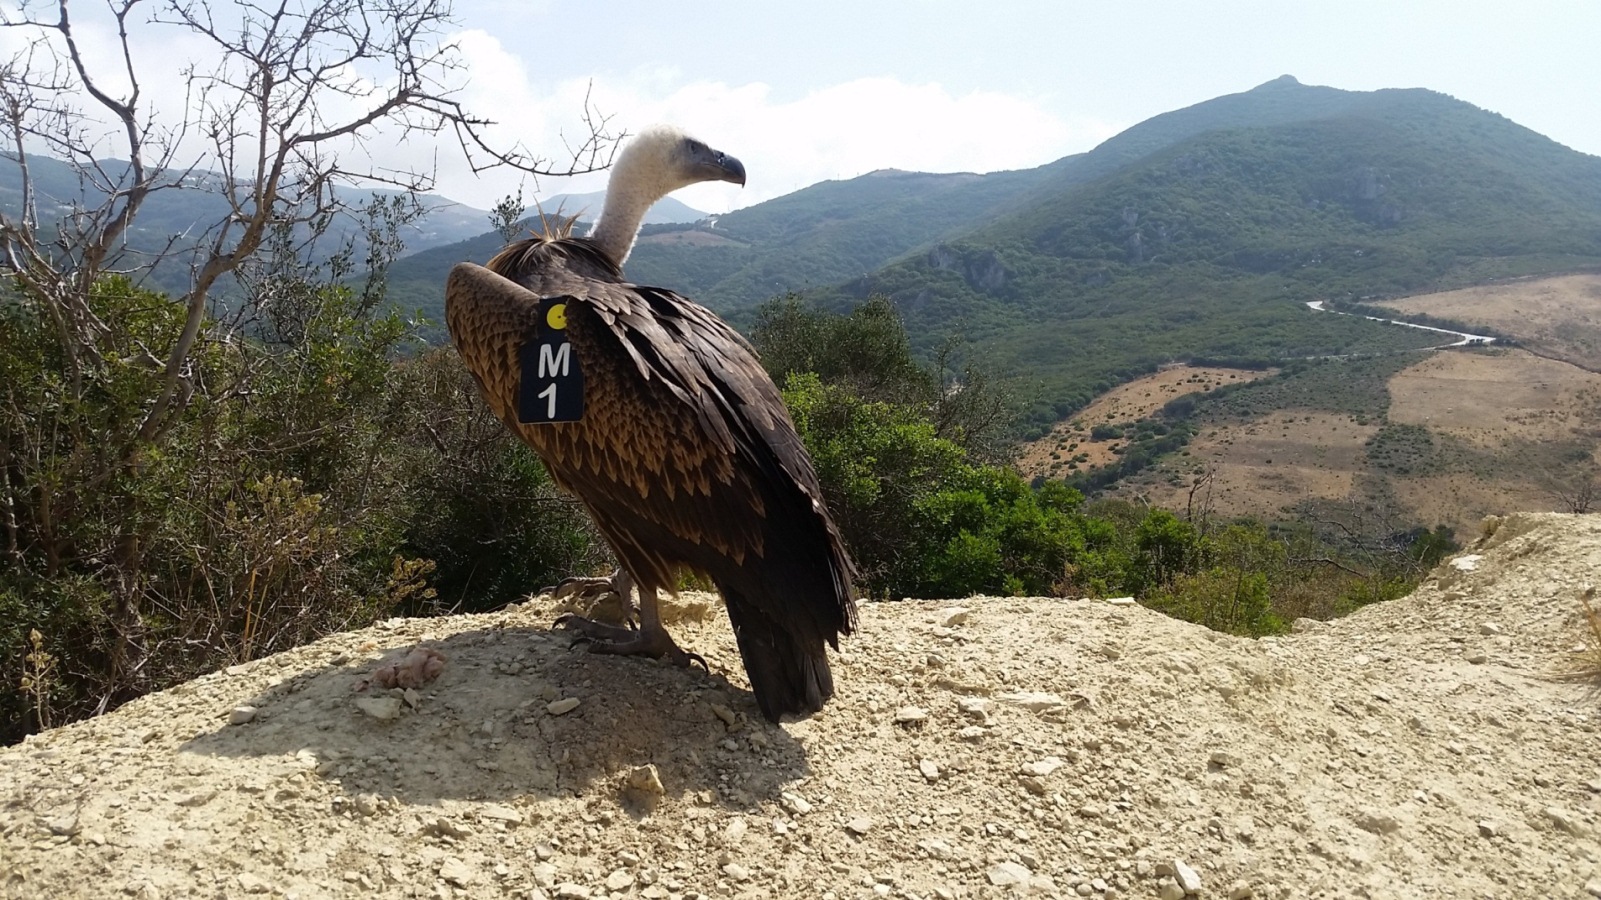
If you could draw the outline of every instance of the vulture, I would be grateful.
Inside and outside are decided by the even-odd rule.
[[[665,658],[681,666],[703,659],[678,647],[659,619],[658,591],[674,592],[681,572],[708,577],[724,598],[741,657],[762,714],[773,723],[817,712],[834,691],[826,650],[856,626],[852,565],[825,504],[816,472],[775,387],[750,344],[711,311],[670,290],[627,283],[621,271],[648,207],[673,190],[702,181],[746,182],[743,164],[670,126],[655,126],[633,137],[613,163],[602,213],[588,237],[571,236],[572,220],[506,246],[483,267],[466,261],[453,267],[446,286],[446,322],[456,347],[493,413],[542,458],[555,484],[581,501],[622,567],[609,582],[632,607],[630,588],[638,590],[637,627],[614,626],[571,615],[557,620],[592,652]]]

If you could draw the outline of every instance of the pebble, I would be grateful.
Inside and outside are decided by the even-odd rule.
[[[970,609],[963,607],[952,607],[940,610],[940,625],[949,628],[964,624],[969,620]]]
[[[519,812],[508,807],[496,804],[488,804],[479,810],[479,817],[514,824],[521,824],[524,820],[524,816]]]
[[[1502,827],[1499,823],[1492,820],[1482,820],[1477,823],[1477,827],[1480,835],[1487,838],[1492,838],[1499,835]]]
[[[724,832],[724,845],[731,847],[737,847],[742,841],[748,830],[747,823],[741,818],[734,818],[728,825]]]
[[[633,769],[626,775],[626,783],[628,787],[647,793],[658,795],[665,795],[666,791],[660,779],[657,767],[653,764],[647,764]]]
[[[570,712],[577,708],[580,704],[580,699],[575,697],[569,697],[561,699],[555,700],[547,704],[546,709],[549,714],[555,716],[560,716]]]
[[[1591,878],[1587,881],[1584,887],[1585,892],[1594,897],[1601,898],[1601,876]]]
[[[608,891],[615,892],[625,891],[635,883],[635,876],[624,869],[616,869],[605,879],[605,885]]]
[[[1198,894],[1202,887],[1202,882],[1198,873],[1184,861],[1175,858],[1171,863],[1174,877],[1179,887],[1187,894]]]
[[[592,893],[588,887],[572,882],[564,882],[556,887],[556,897],[560,900],[587,900],[591,897]]]
[[[463,861],[454,857],[446,857],[441,864],[439,872],[440,878],[458,887],[464,887],[472,881],[473,872]]]
[[[987,877],[991,884],[997,886],[1005,886],[1021,884],[1028,882],[1032,875],[1029,869],[1017,862],[1005,861],[992,866],[987,872]]]
[[[726,876],[735,881],[747,881],[750,877],[750,870],[739,863],[731,862],[722,866],[721,869]]]
[[[1170,879],[1165,878],[1158,892],[1158,900],[1182,900],[1186,895],[1184,888],[1180,887],[1176,882]]]
[[[258,711],[257,707],[246,705],[242,705],[233,708],[230,712],[228,718],[228,724],[233,725],[238,725],[248,723],[256,718]]]
[[[904,725],[919,724],[925,722],[929,716],[927,710],[916,706],[905,706],[897,710],[894,717],[896,724]]]
[[[934,781],[938,779],[940,775],[940,769],[936,763],[928,759],[924,759],[919,761],[918,765],[919,771],[924,778],[929,781]]]
[[[1482,622],[1479,629],[1481,634],[1486,635],[1495,635],[1501,633],[1502,627],[1497,623],[1492,621]]]
[[[790,792],[781,792],[780,797],[781,806],[795,816],[803,816],[809,814],[813,808],[812,804],[800,795]]]
[[[1242,761],[1240,757],[1226,751],[1219,750],[1211,752],[1209,759],[1209,764],[1222,768],[1237,767]]]
[[[1105,602],[1112,605],[1124,606],[1135,605],[1137,600],[1132,596],[1121,596],[1119,597],[1110,597],[1105,599]]]
[[[378,697],[360,697],[355,700],[355,704],[360,711],[376,719],[383,721],[393,720],[399,717],[401,713],[401,701],[398,697],[386,696]]]
[[[247,872],[239,874],[236,879],[242,890],[248,894],[259,894],[270,893],[272,889],[267,882],[259,877]]]
[[[849,821],[845,826],[848,831],[859,836],[867,834],[872,828],[874,823],[869,817],[856,817]]]
[[[714,703],[709,705],[712,711],[726,726],[731,727],[737,726],[739,721],[738,714],[726,706],[720,704]]]
[[[1255,893],[1254,889],[1244,882],[1235,882],[1230,888],[1227,896],[1228,900],[1250,900],[1255,897]]]
[[[1049,756],[1042,759],[1024,764],[1020,769],[1024,774],[1042,778],[1050,775],[1063,765],[1062,759],[1054,756]]]

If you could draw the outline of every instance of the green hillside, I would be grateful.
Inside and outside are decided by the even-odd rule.
[[[1302,301],[1315,298],[1352,299],[1601,263],[1601,160],[1574,152],[1490,113],[1426,90],[1349,94],[1331,118],[1209,132],[1174,144],[1087,185],[1054,194],[953,241],[817,296],[838,307],[878,292],[893,298],[926,348],[959,333],[987,363],[1044,380],[1043,399],[1031,415],[1040,426],[1121,380],[1174,359],[1280,360],[1295,357],[1377,352],[1430,343],[1428,335],[1307,312]],[[1257,89],[1274,96],[1301,91],[1321,103],[1329,90],[1279,82]]]
[[[1428,90],[1347,91],[1301,84],[1287,76],[1252,89],[1154,117],[1081,154],[1032,170],[981,175],[887,171],[821,184],[698,224],[648,226],[626,267],[632,280],[672,286],[743,324],[756,304],[796,290],[838,310],[878,292],[895,299],[921,351],[960,338],[973,361],[1039,383],[1029,422],[1037,430],[1109,387],[1171,360],[1198,359],[1244,362],[1387,352],[1431,343],[1425,333],[1307,311],[1303,301],[1391,295],[1601,264],[1601,159],[1574,152],[1494,114]],[[487,259],[501,244],[493,234],[403,258],[390,273],[393,299],[438,321],[444,275],[459,259]]]

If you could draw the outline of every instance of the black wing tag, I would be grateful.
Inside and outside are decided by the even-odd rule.
[[[521,376],[517,420],[522,424],[537,424],[578,421],[582,418],[584,406],[582,372],[574,349],[568,338],[566,317],[568,296],[542,299],[539,309],[540,326],[523,344],[520,351]]]

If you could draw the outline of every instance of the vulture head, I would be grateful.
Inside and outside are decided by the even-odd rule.
[[[620,268],[629,254],[643,218],[650,206],[674,190],[703,181],[723,181],[745,185],[745,171],[741,162],[670,125],[656,125],[645,129],[629,141],[613,164],[608,184],[604,209],[590,236]]]

